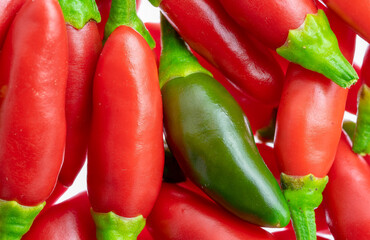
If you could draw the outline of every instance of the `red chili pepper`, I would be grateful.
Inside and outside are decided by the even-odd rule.
[[[17,14],[8,33],[0,58],[0,76],[3,89],[7,89],[1,106],[0,125],[0,198],[7,202],[0,202],[6,206],[14,201],[21,205],[8,206],[11,210],[7,211],[2,208],[0,212],[0,223],[6,225],[8,220],[8,226],[1,225],[0,238],[9,239],[7,234],[18,234],[22,236],[24,232],[15,233],[17,230],[28,231],[27,226],[20,227],[16,224],[25,225],[32,223],[33,218],[25,212],[32,211],[36,214],[43,208],[43,203],[50,195],[56,183],[59,171],[62,163],[66,132],[65,107],[65,94],[68,64],[67,34],[63,15],[57,0],[28,0]],[[21,209],[17,214],[14,208]],[[23,205],[31,207],[24,209]]]
[[[369,42],[370,40],[370,28],[369,24],[370,18],[369,14],[370,10],[370,0],[356,0],[352,1],[342,0],[323,0],[327,6],[335,12],[348,24],[362,37]]]
[[[342,87],[348,87],[355,83],[358,77],[351,65],[343,56],[340,50],[335,36],[331,30],[326,17],[322,10],[317,10],[314,0],[268,0],[264,1],[246,0],[241,2],[237,0],[219,0],[231,17],[249,32],[253,34],[258,39],[277,51],[279,55],[310,70],[318,72],[329,78]]]
[[[324,190],[327,180],[326,176],[334,159],[341,131],[342,120],[344,113],[348,90],[341,88],[321,75],[302,68],[292,63],[288,69],[277,118],[275,141],[275,151],[281,171],[286,175],[282,175],[282,187],[291,207],[293,223],[298,239],[302,239],[301,232],[303,226],[309,226],[311,233],[315,232],[314,218],[307,219],[308,223],[296,222],[295,215],[301,213],[298,208],[311,209],[311,213],[320,203],[322,198],[320,190]],[[353,61],[353,44],[354,38],[353,33],[344,24],[333,24],[335,33],[341,36],[347,36],[339,42],[341,48],[346,49],[344,53],[349,61]],[[298,194],[298,202],[293,202],[292,196]],[[314,194],[309,195],[309,189],[315,189]],[[302,203],[299,199],[307,199]],[[331,22],[333,17],[329,14]],[[312,234],[312,239],[317,235]]]
[[[119,16],[136,16],[124,19],[108,38],[99,59],[94,79],[92,127],[88,153],[88,190],[93,212],[94,221],[97,225],[97,235],[102,239],[117,239],[112,237],[111,232],[116,230],[123,235],[137,236],[145,225],[145,220],[152,208],[159,192],[162,178],[164,160],[162,115],[162,101],[159,87],[158,74],[154,54],[143,37],[134,29],[125,25],[143,25],[135,13],[135,0],[121,1],[112,0],[112,11],[114,5],[124,12],[116,12],[112,20]],[[108,225],[112,218],[120,224]],[[132,24],[134,20],[137,24]]]
[[[112,0],[96,0],[96,3],[98,7],[101,16],[101,20],[98,24],[99,33],[101,38],[101,41],[104,37],[104,32],[105,26],[108,20],[111,6]],[[136,7],[137,11],[140,5],[141,1],[142,0],[136,0]]]
[[[154,238],[164,240],[168,239],[175,240],[177,239],[186,240],[200,239],[205,240],[210,239],[214,240],[223,239],[233,240],[248,239],[252,240],[263,239],[273,239],[271,234],[259,227],[243,221],[237,218],[210,201],[195,194],[195,193],[172,184],[163,183],[160,194],[152,211],[148,218],[148,229]]]
[[[351,87],[348,92],[348,95],[346,103],[346,111],[351,112],[349,113],[356,114],[357,112],[357,108],[358,94],[361,87],[363,83],[361,73],[361,68],[357,65],[355,63],[354,68],[359,76],[360,78],[360,80],[356,82],[356,84]]]
[[[21,7],[24,4],[25,0],[1,0],[0,5],[0,50],[1,50],[6,37],[7,32],[14,18]]]
[[[370,239],[370,215],[369,208],[370,190],[370,166],[365,162],[363,158],[354,153],[351,149],[351,145],[345,134],[343,133],[340,141],[334,163],[329,173],[330,180],[324,192],[324,198],[326,214],[329,226],[334,238],[340,240],[345,239],[349,240],[353,239],[360,240]]]
[[[145,27],[146,27],[156,43],[155,48],[154,47],[153,51],[155,54],[157,65],[159,68],[159,60],[161,53],[161,42],[160,37],[161,39],[161,33],[160,24],[158,23],[145,23]]]
[[[89,204],[87,193],[83,192],[66,201],[51,207],[38,216],[38,217],[34,222],[30,230],[21,240],[51,240],[62,239],[85,240],[95,240],[95,225],[90,213],[90,202]]]
[[[202,56],[210,63],[217,68],[237,86],[250,96],[265,103],[277,105],[280,98],[283,78],[283,74],[278,64],[271,54],[267,49],[262,49],[254,44],[238,27],[227,14],[219,3],[215,0],[150,0],[155,5],[159,5],[163,13],[191,48]]]
[[[65,152],[63,165],[59,175],[57,186],[53,194],[48,200],[48,204],[51,204],[59,198],[73,183],[77,175],[81,169],[86,159],[89,131],[90,133],[90,125],[92,106],[92,91],[93,79],[96,65],[102,46],[96,22],[100,20],[99,12],[97,11],[95,1],[78,1],[74,0],[74,3],[79,2],[82,4],[76,6],[69,1],[64,1],[60,2],[67,25],[69,57],[69,64],[66,97],[66,114],[67,128]],[[73,21],[78,18],[80,21]]]
[[[278,167],[278,165],[275,154],[274,153],[274,148],[265,144],[257,143],[256,145],[260,154],[264,161],[267,166],[271,172],[280,184],[280,175],[281,173]]]
[[[22,240],[62,240],[66,239],[81,240],[96,240],[95,231],[96,233],[96,228],[90,212],[90,203],[86,192],[83,192],[59,204],[53,206],[42,213],[38,217],[34,222],[29,232],[25,234]],[[152,240],[152,238],[146,227],[138,237],[138,240]]]

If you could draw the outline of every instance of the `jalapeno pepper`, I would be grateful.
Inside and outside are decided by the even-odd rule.
[[[281,193],[279,186],[271,173],[267,168],[258,152],[246,117],[242,110],[237,103],[222,85],[215,80],[208,71],[201,67],[174,30],[162,15],[162,52],[159,71],[164,110],[164,126],[167,143],[186,175],[208,195],[214,200],[233,213],[245,220],[265,226],[281,227],[289,223],[289,215],[286,202]]]
[[[93,111],[91,132],[88,153],[88,187],[89,197],[92,207],[92,213],[97,229],[97,239],[136,239],[145,225],[145,219],[151,210],[159,192],[162,178],[164,158],[163,141],[162,104],[159,86],[157,66],[153,52],[146,41],[138,32],[150,37],[149,32],[144,32],[144,25],[136,15],[135,6],[135,0],[113,0],[110,17],[107,24],[108,29],[106,33],[114,30],[105,43],[103,50],[98,62],[94,80],[93,95]]]
[[[0,75],[4,99],[1,104],[0,127],[0,230],[0,239],[20,239],[23,234],[27,232],[35,217],[44,206],[44,202],[50,195],[56,183],[62,163],[66,132],[65,107],[65,97],[68,63],[67,35],[63,15],[57,0],[27,0],[19,11],[13,21],[7,35],[0,58]]]
[[[151,213],[148,218],[148,229],[155,239],[168,240],[198,239],[207,240],[219,240],[224,239],[233,240],[248,239],[252,240],[273,239],[271,234],[255,225],[247,223],[229,213],[212,202],[199,196],[192,192],[177,186],[173,184],[163,183],[158,199]]]
[[[92,105],[92,83],[98,58],[101,51],[102,45],[96,23],[100,21],[100,16],[94,0],[73,0],[73,5],[71,0],[59,0],[67,25],[69,57],[69,64],[66,97],[66,112],[67,130],[65,152],[63,165],[59,175],[57,186],[52,195],[47,202],[51,204],[59,198],[73,183],[77,175],[81,169],[86,159],[87,148],[90,125]]]
[[[321,73],[332,80],[340,86],[346,88],[355,83],[358,77],[355,71],[351,65],[342,54],[338,46],[337,40],[331,29],[325,14],[322,10],[317,10],[314,0],[270,0],[264,1],[246,0],[241,2],[237,0],[219,0],[229,14],[235,20],[246,30],[251,33],[261,41],[277,51],[279,55],[310,70]]]
[[[363,158],[359,156],[352,151],[350,142],[346,135],[342,133],[334,163],[328,175],[330,180],[324,192],[324,204],[328,223],[331,231],[335,239],[342,240],[346,239],[349,240],[364,240],[370,238],[370,213],[368,210],[370,195],[370,166],[365,162]]]

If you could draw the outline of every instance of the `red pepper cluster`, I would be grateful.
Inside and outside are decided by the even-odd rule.
[[[171,155],[163,136],[163,107],[160,78],[166,74],[160,67],[161,43],[161,29],[158,23],[142,23],[135,12],[141,1],[128,0],[11,0],[0,0],[0,239],[50,240],[55,239],[134,239],[147,240],[288,239],[370,239],[370,126],[370,47],[361,65],[352,67],[357,34],[370,43],[370,0],[326,0],[322,2],[311,0],[151,0],[185,42],[202,67],[228,91],[239,105],[249,122],[252,134],[258,139],[257,148],[265,163],[281,187],[290,210],[292,223],[270,230],[248,222],[224,208],[224,201],[213,197],[205,185],[193,184],[186,173],[190,171],[185,164],[176,164],[180,154]],[[88,168],[87,183],[89,190],[59,204],[54,204],[74,181],[86,160]],[[357,115],[357,123],[342,123],[345,111]],[[301,221],[305,213],[311,214],[304,227]],[[171,145],[172,149],[183,147]]]

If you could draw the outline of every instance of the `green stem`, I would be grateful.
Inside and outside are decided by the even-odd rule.
[[[149,1],[154,7],[158,7],[160,4],[162,0],[149,0]]]
[[[34,220],[43,208],[45,206],[45,202],[36,206],[32,207],[24,206],[20,204],[15,201],[8,201],[0,200],[0,240],[17,240],[21,239],[24,234],[29,230]]]
[[[109,16],[107,23],[105,27],[104,40],[106,40],[114,30],[118,27],[123,25],[131,27],[141,34],[146,41],[152,49],[155,47],[155,42],[143,23],[137,15],[136,10],[136,0],[112,0],[111,8]]]
[[[292,62],[296,63],[308,69],[322,74],[333,81],[341,87],[348,88],[357,81],[358,76],[355,70],[342,54],[339,48],[337,39],[331,29],[327,18],[325,14],[322,10],[318,10],[317,14],[307,14],[306,18],[302,26],[298,29],[290,30],[285,44],[276,50],[278,54]]]
[[[62,9],[63,13],[66,23],[70,24],[71,25],[77,29],[82,29],[88,21],[93,20],[97,22],[101,22],[101,17],[97,6],[95,1],[93,0],[59,0],[59,3]]]
[[[365,83],[361,89],[359,94],[358,111],[356,126],[353,143],[353,151],[361,155],[365,155],[370,153],[370,89]]]
[[[328,181],[328,177],[326,176],[323,178],[316,178],[311,174],[304,176],[290,176],[283,173],[281,175],[281,182],[284,195],[288,203],[291,214],[292,221],[297,240],[316,240],[316,233],[315,214],[314,209],[318,207],[322,201],[322,193]]]
[[[132,218],[126,218],[119,216],[112,212],[104,213],[100,213],[96,212],[91,208],[91,213],[96,226],[96,234],[97,240],[136,240],[138,236],[142,230],[145,226],[146,221],[142,215]]]
[[[159,75],[160,87],[164,86],[168,81],[174,78],[181,77],[185,77],[194,73],[204,73],[212,77],[211,73],[200,65],[197,60],[188,49],[184,42],[178,34],[173,28],[163,15],[161,15],[161,22],[162,44],[162,51],[160,60]]]

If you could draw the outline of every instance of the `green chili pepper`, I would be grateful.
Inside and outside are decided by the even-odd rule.
[[[192,55],[174,30],[162,15],[162,40],[163,46],[160,69],[160,80],[164,109],[164,123],[167,142],[179,164],[187,176],[213,199],[231,212],[243,219],[262,226],[282,227],[288,224],[290,216],[288,206],[276,180],[264,163],[256,147],[253,136],[247,118],[237,103],[222,85],[215,80],[207,70],[203,69]]]

